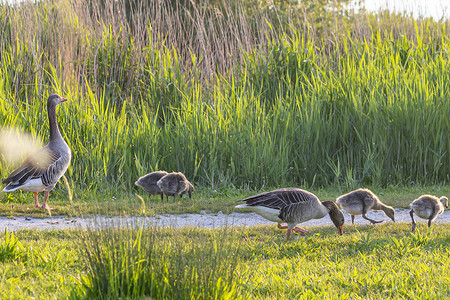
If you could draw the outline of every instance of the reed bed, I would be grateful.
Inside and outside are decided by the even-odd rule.
[[[0,5],[0,118],[2,128],[15,127],[41,140],[46,137],[47,124],[44,101],[49,93],[60,93],[72,100],[59,108],[60,127],[73,152],[73,160],[66,176],[79,197],[88,191],[112,192],[132,189],[134,180],[143,174],[159,169],[183,171],[196,185],[249,187],[299,185],[311,187],[375,185],[448,184],[450,171],[450,120],[449,23],[429,19],[416,20],[387,12],[372,14],[363,11],[356,13],[341,6],[325,7],[270,5],[264,2],[205,1],[78,1],[72,0]],[[14,166],[1,159],[0,174],[3,178]]]

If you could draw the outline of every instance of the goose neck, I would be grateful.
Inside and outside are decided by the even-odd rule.
[[[57,139],[61,137],[61,134],[59,130],[56,114],[56,105],[48,104],[47,107],[48,113],[49,127],[50,137],[50,141],[56,140]]]
[[[392,209],[392,208],[382,203],[378,203],[378,210],[381,210],[386,213],[390,210]],[[374,210],[376,209],[375,204],[373,208]]]

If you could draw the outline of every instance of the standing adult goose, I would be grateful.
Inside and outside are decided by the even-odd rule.
[[[194,190],[193,186],[187,179],[183,173],[179,172],[174,172],[166,175],[159,180],[157,184],[163,194],[165,194],[167,198],[167,202],[169,196],[173,196],[175,202],[177,194],[181,196],[186,193],[188,193],[190,198],[192,198],[192,194]]]
[[[159,187],[158,188],[157,182],[163,177],[169,173],[165,171],[156,171],[145,175],[139,178],[135,183],[136,186],[140,186],[145,191],[149,193],[149,196],[153,194],[158,194],[161,196],[161,200],[163,200],[163,194]]]
[[[10,176],[3,180],[3,184],[7,184],[3,191],[8,192],[19,190],[34,192],[35,198],[35,206],[42,209],[47,207],[47,201],[50,191],[53,189],[60,178],[66,171],[70,163],[71,157],[71,150],[61,135],[58,126],[56,115],[56,107],[67,100],[67,99],[53,93],[47,100],[47,106],[49,125],[49,131],[50,135],[48,144],[44,147],[30,155]],[[44,191],[45,196],[43,205],[40,206],[38,200],[38,192]]]
[[[366,214],[371,209],[375,211],[382,211],[390,218],[395,222],[395,210],[390,206],[384,205],[378,198],[374,193],[367,189],[358,189],[346,194],[339,197],[336,201],[342,209],[351,215],[352,224],[354,224],[355,215],[362,215],[363,218],[370,221],[373,224],[380,223],[384,221],[376,221],[367,217]]]
[[[443,196],[440,198],[430,195],[423,195],[416,199],[410,205],[411,209],[410,214],[412,221],[412,232],[414,232],[416,228],[416,223],[414,219],[414,212],[421,218],[428,220],[428,227],[430,227],[432,221],[436,219],[438,215],[442,214],[447,207],[448,209],[448,198]]]
[[[305,222],[312,219],[319,219],[329,214],[332,221],[337,228],[340,235],[343,235],[343,225],[345,220],[343,214],[335,203],[331,201],[320,201],[317,196],[307,191],[296,188],[283,188],[251,196],[238,202],[245,202],[245,204],[238,205],[234,208],[247,208],[270,221],[278,223],[278,228],[283,229],[287,229],[287,240],[289,240],[292,230],[301,234],[307,233],[307,231],[296,226],[297,224]],[[287,223],[288,225],[281,226],[282,223]]]

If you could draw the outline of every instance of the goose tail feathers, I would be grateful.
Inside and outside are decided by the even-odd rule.
[[[16,190],[20,188],[23,185],[18,184],[20,185],[16,185],[11,183],[7,185],[3,190],[3,192],[11,192]]]
[[[235,206],[235,208],[245,208],[250,207],[246,204],[242,204]]]

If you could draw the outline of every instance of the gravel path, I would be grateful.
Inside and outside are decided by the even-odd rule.
[[[14,218],[0,217],[0,231],[15,231],[25,229],[50,230],[53,229],[91,228],[96,228],[113,225],[117,226],[121,224],[134,225],[138,222],[142,222],[159,226],[171,226],[178,227],[195,226],[209,228],[227,226],[251,226],[269,224],[275,224],[254,213],[244,213],[234,212],[228,216],[221,212],[213,214],[209,213],[195,214],[184,214],[174,215],[164,214],[149,218],[143,217],[133,217],[129,218],[117,217],[108,217],[102,216],[86,218],[68,218],[64,216],[57,216],[50,218],[41,218],[18,217]],[[324,226],[332,226],[329,216],[321,219],[311,220],[302,224],[301,227]],[[408,209],[396,209],[396,221],[410,223],[411,220]],[[376,220],[384,220],[387,222],[393,222],[381,212],[376,212],[370,211],[368,216]],[[437,218],[436,222],[450,223],[450,210],[447,210]],[[369,221],[365,220],[361,216],[357,216],[355,220],[356,224],[369,224]],[[351,223],[350,215],[344,213],[347,225]],[[415,216],[416,221],[424,222],[426,221]]]

